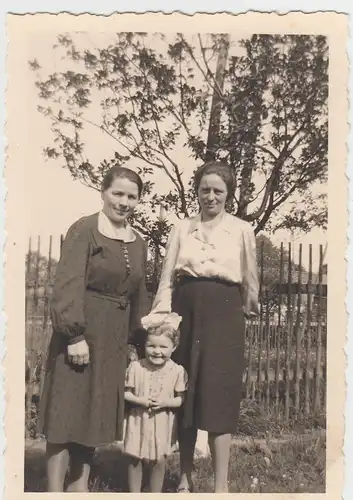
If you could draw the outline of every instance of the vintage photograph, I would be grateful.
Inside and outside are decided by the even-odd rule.
[[[229,16],[193,19],[182,16],[156,16],[156,24],[120,16],[95,23],[91,16],[13,16],[9,23],[10,64],[9,83],[18,93],[11,103],[25,108],[12,123],[7,171],[14,185],[21,177],[22,219],[22,289],[23,327],[17,334],[17,351],[22,344],[23,392],[18,395],[24,422],[21,427],[23,456],[22,492],[283,493],[327,493],[327,466],[340,458],[328,454],[330,425],[328,377],[336,390],[343,389],[344,365],[345,311],[344,307],[345,193],[330,194],[332,176],[344,186],[346,116],[339,116],[335,127],[329,127],[332,106],[338,111],[346,83],[341,79],[341,94],[330,72],[344,54],[344,22],[337,15],[332,23],[302,22],[281,16],[273,25]],[[335,375],[330,368],[329,303],[336,298],[340,320],[332,325],[337,360],[344,360]],[[342,137],[344,155],[330,155]],[[23,157],[11,171],[17,148]],[[332,223],[338,237],[329,237]],[[330,32],[336,25],[337,39]],[[335,441],[332,450],[343,444]]]

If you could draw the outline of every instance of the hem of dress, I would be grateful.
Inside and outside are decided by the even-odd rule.
[[[158,458],[149,458],[138,456],[135,454],[125,451],[125,449],[123,449],[123,453],[128,456],[134,458],[138,460],[149,462],[156,462],[163,458],[167,458],[167,457],[172,455],[174,453],[172,452],[169,454],[165,453]]]
[[[56,444],[75,444],[88,448],[94,448],[94,449],[111,445],[116,442],[119,442],[120,440],[105,441],[97,443],[90,443],[84,442],[80,440],[69,439],[63,440],[62,439],[58,440],[49,439],[47,436],[43,435],[47,443]]]
[[[196,428],[197,430],[204,431],[209,433],[222,434],[235,434],[237,429],[238,428],[233,428],[232,430],[216,429],[205,428],[205,426],[202,426],[197,425],[193,426],[190,426]]]

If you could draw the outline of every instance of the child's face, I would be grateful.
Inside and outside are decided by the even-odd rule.
[[[149,334],[145,346],[145,355],[150,363],[156,366],[161,366],[168,360],[169,360],[172,354],[175,349],[174,345],[171,339],[167,336],[163,334],[157,335],[153,334]]]

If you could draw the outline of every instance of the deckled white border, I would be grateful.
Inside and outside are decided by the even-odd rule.
[[[117,2],[112,0],[86,0],[82,2],[71,0],[52,1],[44,0],[3,0],[0,9],[0,31],[1,35],[0,54],[0,84],[3,97],[0,108],[0,120],[4,126],[6,117],[4,96],[6,85],[5,65],[6,49],[6,40],[5,25],[7,12],[17,13],[56,12],[64,11],[76,14],[87,12],[107,15],[117,10],[121,12],[133,12],[158,11],[169,12],[178,11],[188,14],[192,14],[196,12],[246,12],[250,10],[264,12],[276,11],[284,14],[289,11],[301,11],[305,12],[320,11],[334,11],[350,14],[350,32],[352,38],[353,28],[353,8],[351,0],[343,1],[336,0],[332,1],[309,2],[305,0],[250,0],[246,1],[222,0],[177,0],[154,0],[125,0]],[[346,372],[347,380],[347,389],[345,445],[344,449],[346,462],[345,471],[345,488],[343,497],[347,499],[352,498],[353,492],[353,336],[353,320],[350,314],[348,329],[349,333],[346,349],[348,363]],[[349,199],[350,221],[348,233],[349,245],[347,254],[348,260],[348,267],[347,280],[348,284],[347,307],[349,314],[353,300],[353,265],[352,261],[353,245],[353,225],[352,221],[353,205],[353,156],[352,151],[353,137],[352,124],[353,108],[350,102],[349,115],[349,120],[351,127],[349,134],[349,152],[347,174],[350,178],[349,189]],[[5,242],[4,223],[5,214],[4,203],[6,189],[2,179],[0,185],[0,196],[2,211],[0,218],[0,313],[3,309],[4,298],[3,285],[3,272],[4,256],[2,250]],[[0,499],[3,491],[3,453],[5,446],[5,436],[1,425],[0,436]],[[0,317],[0,355],[2,360],[5,353],[4,337],[5,317],[3,312]],[[0,145],[3,152],[0,163],[1,179],[3,175],[6,141],[3,132],[0,136]],[[3,421],[4,405],[4,388],[0,378],[0,417]],[[353,45],[351,37],[346,47],[351,61],[353,56]],[[351,69],[350,74],[349,94],[351,100],[353,84],[353,75]]]

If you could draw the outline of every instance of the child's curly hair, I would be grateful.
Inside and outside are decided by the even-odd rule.
[[[164,335],[169,338],[172,342],[174,347],[176,347],[179,345],[180,337],[180,331],[181,330],[172,328],[170,324],[162,324],[157,326],[151,327],[147,329],[147,335]]]

